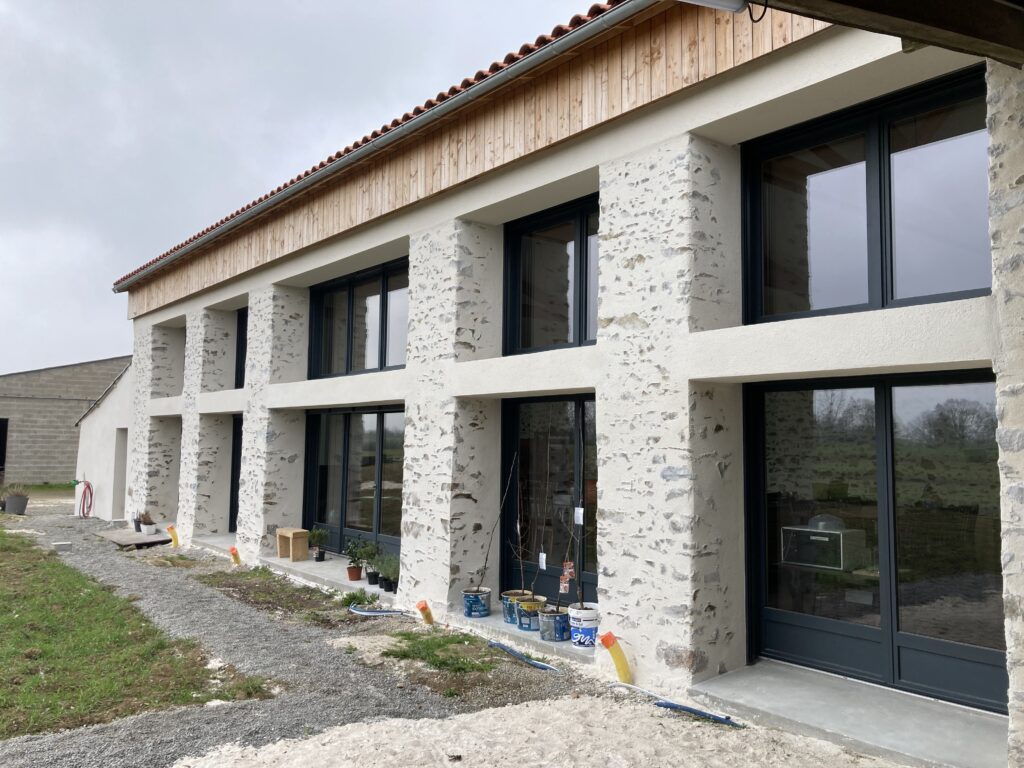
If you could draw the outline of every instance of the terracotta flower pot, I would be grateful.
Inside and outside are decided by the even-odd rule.
[[[358,566],[349,565],[347,568],[347,577],[349,581],[357,581],[361,580],[362,576],[362,566]]]

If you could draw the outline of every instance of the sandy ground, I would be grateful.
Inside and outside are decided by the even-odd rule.
[[[701,722],[630,699],[619,701],[609,697],[580,697],[528,703],[435,720],[391,719],[332,728],[312,738],[285,740],[259,748],[225,745],[203,756],[183,758],[174,768],[304,768],[310,765],[332,768],[354,766],[369,768],[460,765],[469,768],[491,768],[533,766],[596,766],[600,768],[625,768],[631,766],[678,766],[688,768],[738,768],[742,766],[805,768],[858,766],[862,768],[888,768],[896,764],[859,755],[832,744],[763,728],[735,729]]]

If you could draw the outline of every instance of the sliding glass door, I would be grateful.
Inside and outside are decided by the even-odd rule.
[[[1006,684],[1000,552],[1000,525],[994,396],[990,374],[960,374],[750,387],[748,394],[753,542],[758,645],[761,654],[995,710],[1006,710]]]
[[[563,606],[576,599],[576,577],[570,578],[568,594],[558,592],[564,563],[571,562],[581,577],[586,600],[595,600],[597,577],[596,526],[597,486],[595,410],[593,395],[505,401],[503,431],[505,436],[503,486],[508,488],[502,510],[503,551],[502,589],[530,589],[554,602],[561,596]],[[575,510],[578,506],[584,509],[583,536],[576,536]]]

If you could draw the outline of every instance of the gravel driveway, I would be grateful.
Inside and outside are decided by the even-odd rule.
[[[40,531],[39,542],[44,546],[58,540],[73,541],[73,551],[61,556],[67,563],[115,588],[118,594],[138,596],[137,606],[156,624],[172,636],[198,639],[208,657],[218,658],[243,672],[286,683],[286,690],[275,698],[231,703],[215,707],[188,707],[139,715],[107,724],[42,735],[21,737],[0,742],[0,764],[6,768],[51,765],[66,768],[117,768],[121,766],[167,767],[186,754],[202,754],[213,747],[230,742],[258,746],[284,738],[317,734],[327,727],[388,717],[434,718],[447,716],[456,711],[452,702],[420,686],[399,686],[400,679],[385,669],[366,667],[327,641],[340,635],[336,631],[275,619],[273,615],[248,606],[192,579],[187,568],[159,568],[117,551],[114,545],[92,534],[108,523],[72,519],[70,505],[45,508],[5,527]]]

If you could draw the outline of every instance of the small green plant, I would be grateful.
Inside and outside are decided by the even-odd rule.
[[[478,649],[480,641],[472,635],[435,630],[430,632],[399,631],[392,635],[401,642],[397,647],[387,649],[380,655],[392,658],[418,660],[437,670],[459,674],[464,673],[489,671],[495,667],[494,662],[487,658],[481,659],[474,658],[464,651]]]
[[[442,692],[442,696],[446,698],[452,698],[459,697],[460,694],[455,688],[449,687]]]
[[[367,541],[362,543],[361,548],[361,556],[363,561],[368,571],[374,568],[374,563],[380,552],[378,545],[373,542]]]
[[[327,543],[329,536],[327,529],[323,528],[315,527],[309,531],[308,540],[309,545],[319,549],[323,548]]]
[[[366,589],[360,589],[348,592],[344,594],[340,601],[343,607],[348,607],[352,605],[372,605],[376,600],[364,590]]]
[[[400,571],[400,560],[395,554],[382,554],[377,559],[377,567],[382,577],[391,581],[397,583]]]
[[[366,561],[365,558],[366,548],[364,542],[356,538],[349,538],[346,543],[344,554],[349,560],[350,567],[362,567]]]

